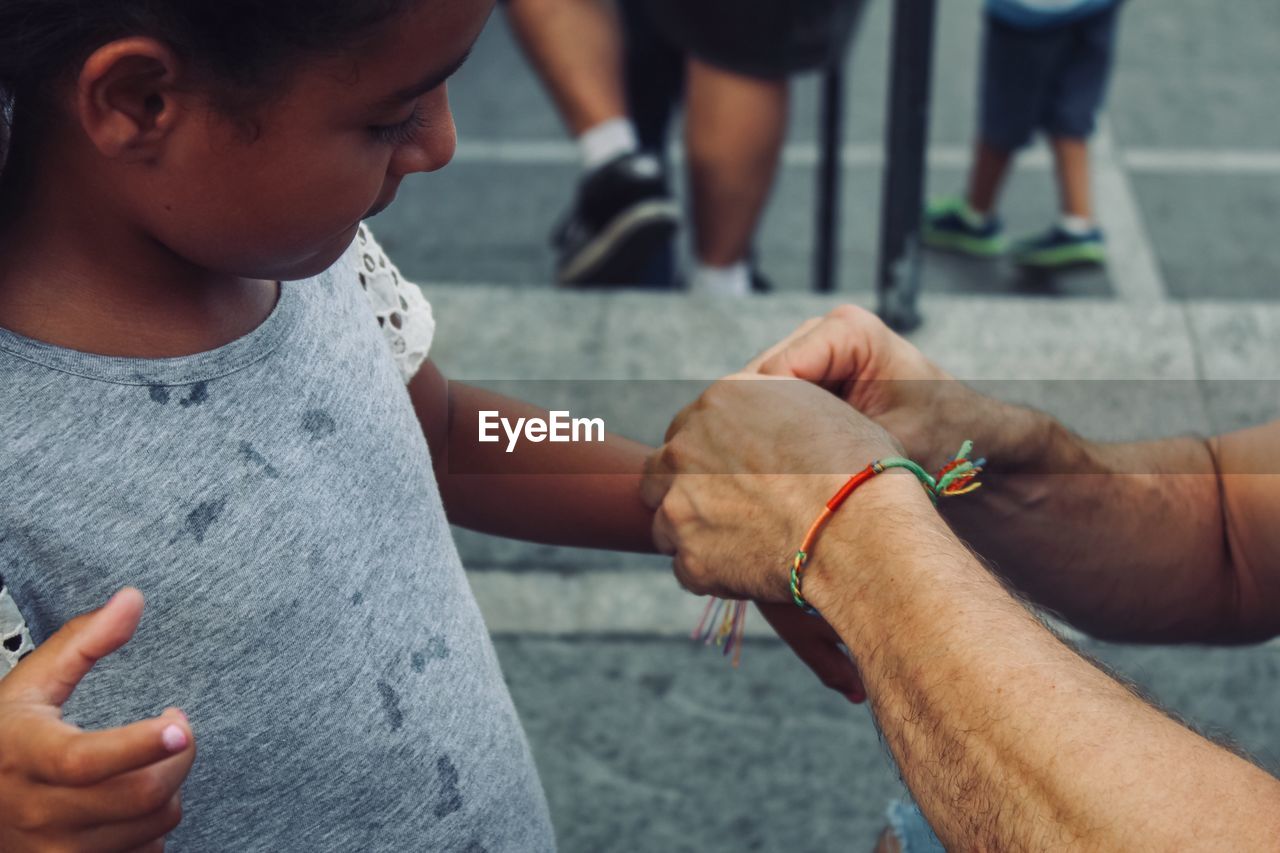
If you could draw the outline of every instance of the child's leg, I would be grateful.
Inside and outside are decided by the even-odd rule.
[[[1010,26],[988,15],[985,25],[979,101],[979,139],[971,172],[967,200],[973,211],[985,214],[992,212],[997,205],[1000,190],[1017,151],[1029,144],[1042,117],[1053,71],[1063,53],[1065,42],[1057,33],[1027,32]]]
[[[1054,155],[1062,215],[1057,223],[1045,232],[1019,242],[1011,252],[1016,263],[1044,269],[1103,263],[1106,258],[1104,235],[1094,222],[1091,197],[1088,140],[1095,128],[1097,114],[1102,104],[1110,74],[1118,10],[1114,8],[1072,24],[1066,32],[1069,38],[1068,48],[1055,70],[1053,81],[1046,99],[1042,127],[1050,138]]]
[[[1086,139],[1066,137],[1052,137],[1051,142],[1063,216],[1089,221],[1093,220],[1088,143]]]
[[[1052,70],[1066,43],[1054,33],[1020,31],[987,14],[984,31],[979,100],[979,129],[965,197],[936,200],[927,210],[922,236],[926,245],[978,257],[990,257],[1003,254],[1006,248],[999,219],[995,214],[1000,193],[1017,151],[1029,143],[1041,118]]]
[[[974,157],[970,173],[966,199],[969,206],[974,212],[987,216],[994,212],[1001,188],[1012,164],[1014,156],[1013,152],[997,148],[984,140],[980,140],[975,144]]]
[[[1061,211],[1065,217],[1091,220],[1093,216],[1087,143],[1095,129],[1097,116],[1103,105],[1113,63],[1114,45],[1118,19],[1118,6],[1073,25],[1071,49],[1056,78],[1046,107],[1044,128],[1051,140],[1060,194]]]

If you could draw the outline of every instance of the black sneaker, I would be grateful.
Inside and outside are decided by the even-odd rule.
[[[558,253],[556,274],[559,282],[566,285],[635,283],[658,251],[669,242],[678,227],[680,216],[679,207],[669,194],[662,166],[655,156],[639,152],[622,156],[592,171],[580,182],[574,206],[552,236],[552,243]]]

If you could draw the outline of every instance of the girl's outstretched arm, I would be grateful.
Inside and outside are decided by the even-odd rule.
[[[505,440],[490,445],[477,442],[479,412],[496,411],[513,423],[516,418],[544,418],[549,414],[539,407],[460,383],[446,381],[434,363],[426,361],[408,387],[432,455],[436,475],[450,522],[487,533],[549,544],[647,552],[655,550],[652,531],[653,513],[643,503],[640,491],[641,471],[652,448],[606,432],[602,443],[523,443],[514,453],[505,453]],[[838,644],[840,640],[822,620],[793,618],[794,605],[764,605],[760,609],[772,626],[827,687],[858,703],[866,697],[855,667]]]
[[[463,384],[448,382],[430,360],[423,365],[409,384],[411,398],[429,445],[441,493],[451,523],[501,536],[550,544],[647,552],[652,550],[652,513],[642,503],[639,489],[643,464],[652,448],[609,433],[602,442],[538,443],[523,441],[509,454],[507,436],[498,428],[499,442],[482,444],[477,440],[480,411],[496,411],[511,424],[522,418],[549,418],[546,409]]]

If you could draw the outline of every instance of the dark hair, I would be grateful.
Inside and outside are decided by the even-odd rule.
[[[231,103],[252,103],[273,86],[278,86],[289,63],[305,55],[337,52],[370,34],[376,25],[416,4],[417,0],[0,0],[0,199],[12,196],[13,184],[23,173],[41,124],[48,117],[52,85],[77,69],[97,48],[117,38],[140,34],[164,41],[185,62],[222,86]]]

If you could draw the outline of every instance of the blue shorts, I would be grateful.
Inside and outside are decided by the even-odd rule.
[[[1102,12],[1063,25],[1042,30],[1028,30],[1014,27],[988,14],[986,20],[980,101],[981,140],[999,150],[1013,152],[1028,145],[1038,130],[1054,137],[1085,139],[1093,134],[1097,115],[1103,103],[1111,71],[1119,8],[1118,4]]]
[[[898,800],[890,803],[886,815],[890,828],[898,843],[901,853],[946,853],[945,849],[928,823],[917,805],[911,800]]]

